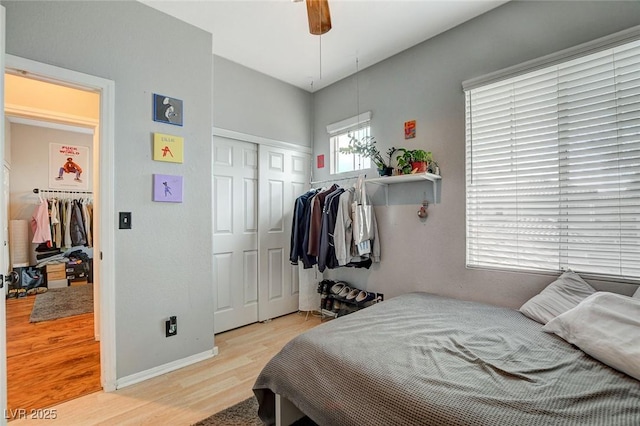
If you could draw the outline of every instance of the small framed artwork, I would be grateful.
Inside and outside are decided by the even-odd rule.
[[[158,202],[162,202],[183,203],[183,177],[178,175],[153,174],[153,201]]]
[[[416,122],[415,120],[411,120],[404,123],[404,138],[407,139],[415,138],[416,134]]]
[[[159,161],[179,163],[183,163],[183,144],[184,138],[182,137],[158,133],[154,133],[154,137],[153,160]]]
[[[156,121],[179,126],[183,126],[183,104],[182,100],[177,99],[162,95],[157,94],[153,94],[153,105],[154,109],[153,113],[154,121]]]

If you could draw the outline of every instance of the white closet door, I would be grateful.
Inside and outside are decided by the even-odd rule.
[[[298,270],[290,264],[289,258],[293,209],[295,198],[305,192],[308,186],[309,155],[291,150],[260,145],[259,200],[259,228],[260,232],[259,247],[260,251],[259,282],[259,320],[262,321],[284,315],[298,310],[299,287]]]
[[[214,317],[214,332],[218,333],[258,321],[258,206],[257,202],[258,186],[258,152],[255,144],[214,136],[213,141],[214,162],[213,167],[213,262],[215,306]]]

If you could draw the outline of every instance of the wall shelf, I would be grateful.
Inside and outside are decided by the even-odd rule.
[[[442,179],[440,175],[425,172],[421,173],[391,176],[385,176],[376,178],[366,179],[364,182],[377,185],[384,187],[386,203],[388,206],[388,189],[389,185],[423,181],[429,182],[432,189],[434,203],[438,203],[437,181]]]

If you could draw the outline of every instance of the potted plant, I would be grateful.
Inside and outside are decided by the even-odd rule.
[[[432,161],[432,156],[430,151],[428,152],[422,149],[415,149],[409,150],[401,147],[398,151],[402,151],[402,154],[398,155],[397,159],[398,161],[398,171],[402,174],[421,173],[426,172],[430,161]]]
[[[402,148],[397,150],[403,153],[397,157],[399,171],[403,174],[421,173],[427,171],[428,167],[428,163],[432,161],[432,156],[431,152],[428,152],[421,149],[409,150]]]
[[[376,165],[380,176],[391,176],[393,169],[389,164],[392,156],[396,150],[392,147],[387,151],[388,161],[386,161],[376,146],[376,139],[372,136],[366,136],[361,139],[350,136],[349,146],[338,149],[341,153],[356,154],[368,158]]]

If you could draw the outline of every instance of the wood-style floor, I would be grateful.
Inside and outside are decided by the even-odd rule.
[[[6,414],[15,413],[17,409],[25,409],[28,413],[33,409],[48,407],[100,390],[100,352],[99,343],[94,340],[94,320],[93,313],[30,324],[29,319],[36,296],[28,296],[20,299],[10,299],[6,300],[7,350],[8,409]]]
[[[112,392],[97,392],[51,407],[57,419],[45,421],[65,425],[190,425],[253,395],[251,388],[257,376],[269,359],[273,356],[292,338],[303,332],[320,324],[321,320],[317,316],[295,313],[264,323],[258,323],[216,335],[215,342],[219,352],[217,356],[170,373]],[[42,424],[44,420],[26,419],[16,419],[11,422],[12,426],[27,424]]]

